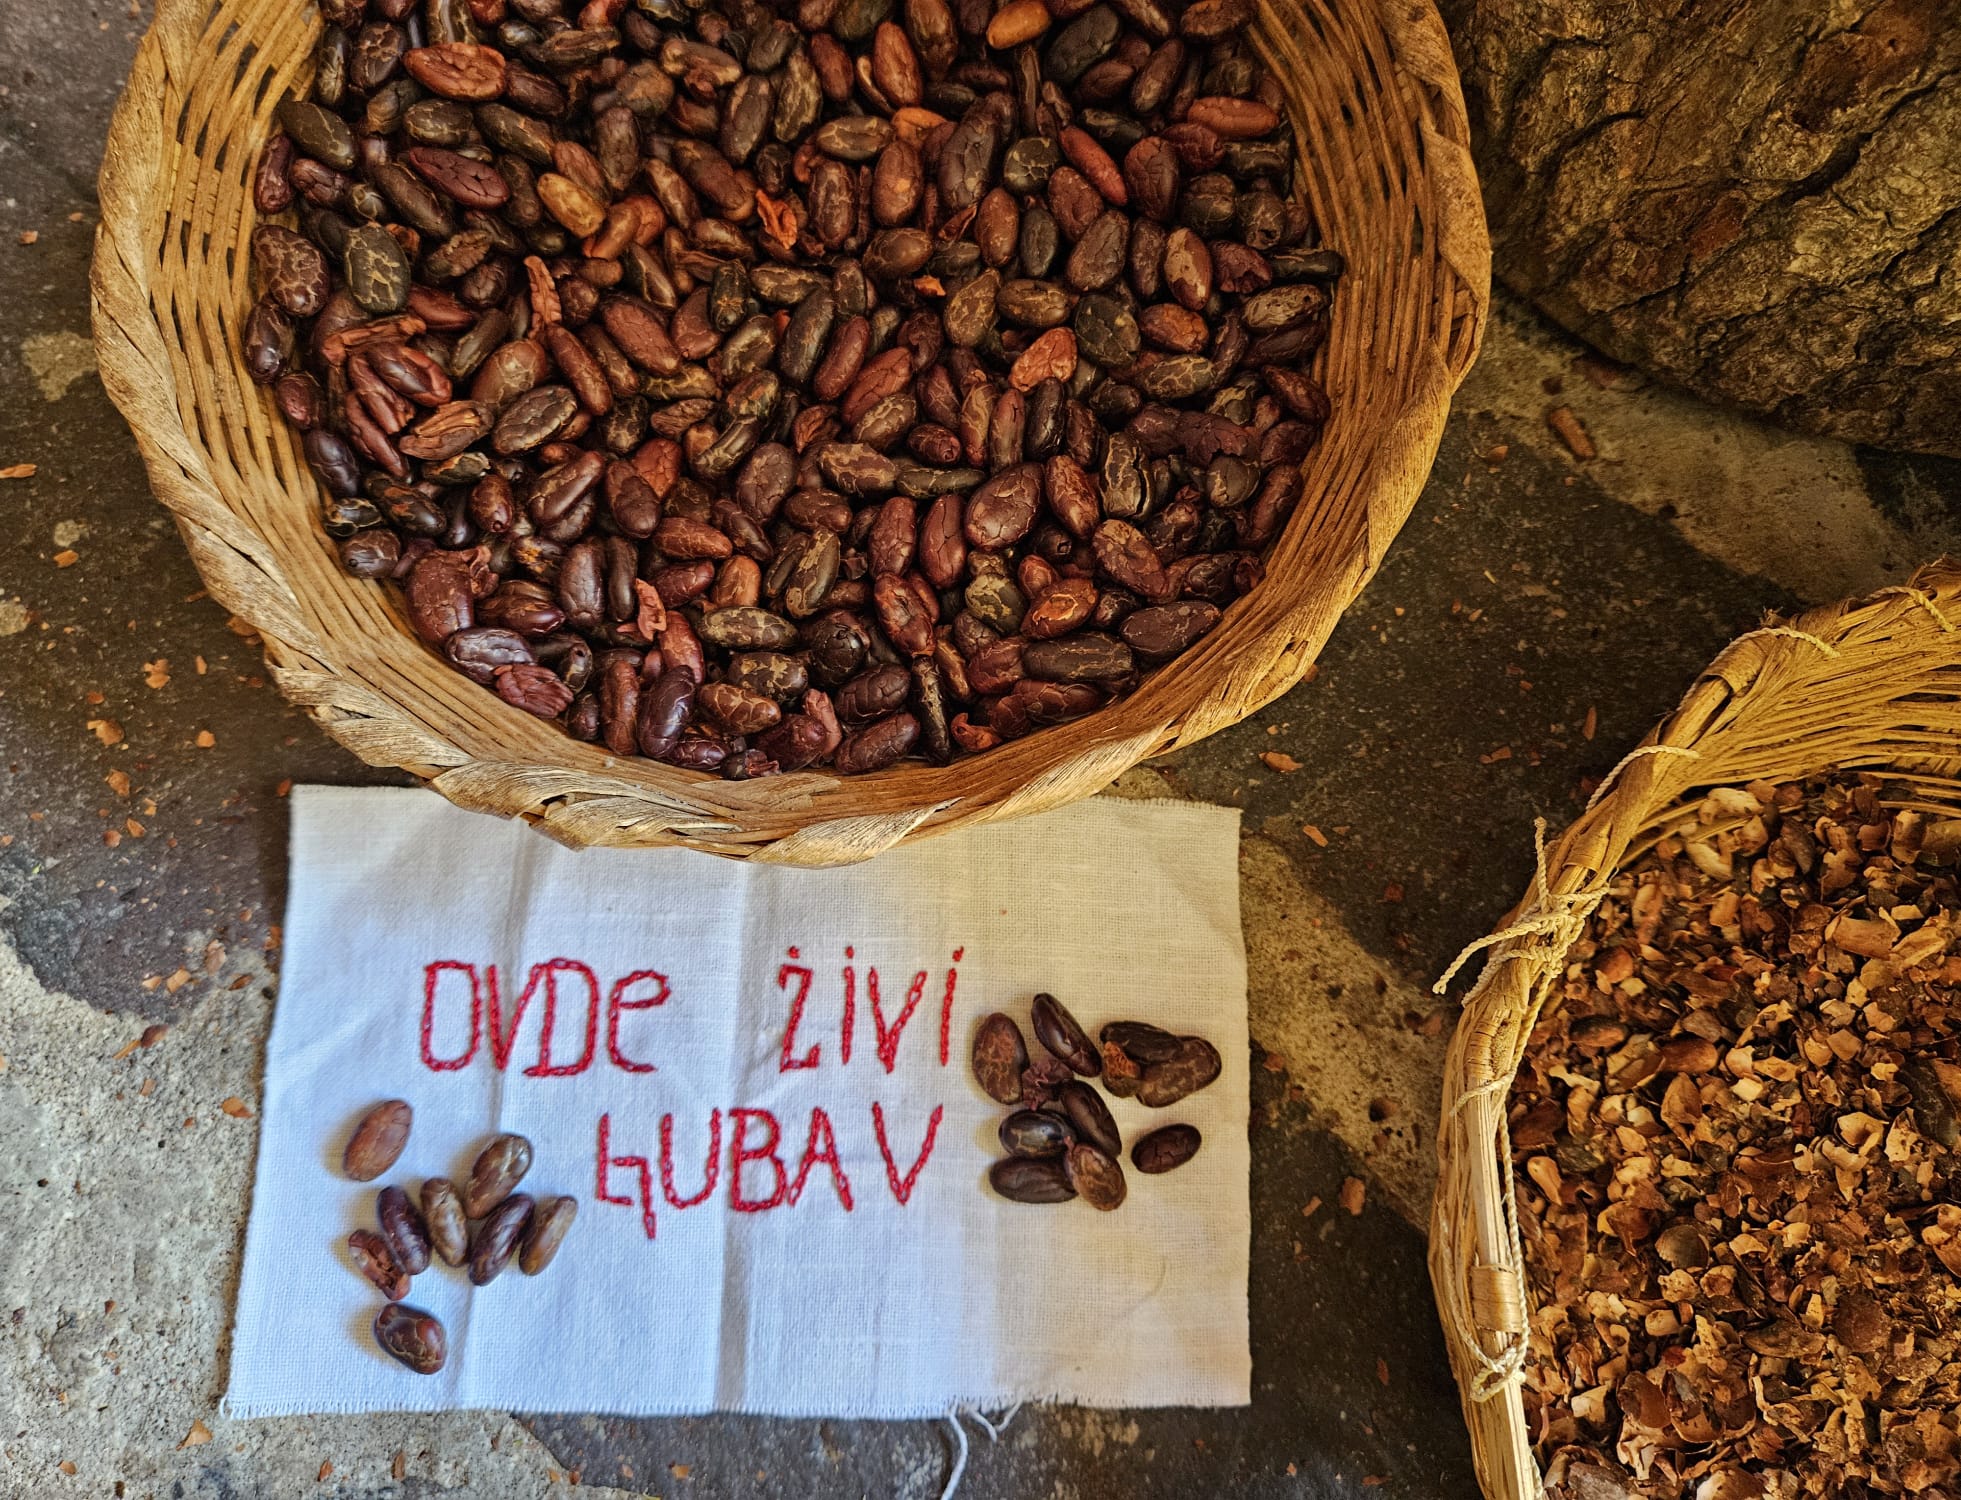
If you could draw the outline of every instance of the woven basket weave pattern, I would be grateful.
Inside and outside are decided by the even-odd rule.
[[[463,807],[527,819],[568,845],[688,845],[726,855],[821,866],[863,859],[907,838],[1057,806],[1098,790],[1141,758],[1202,738],[1260,708],[1299,680],[1401,526],[1426,479],[1453,392],[1478,348],[1488,299],[1489,251],[1454,62],[1431,0],[1290,0],[1260,4],[1255,41],[1287,94],[1301,159],[1300,184],[1329,244],[1350,263],[1334,302],[1329,343],[1316,364],[1335,411],[1306,468],[1302,505],[1267,557],[1268,577],[1202,642],[1110,708],[941,768],[909,764],[855,779],[810,773],[731,783],[581,745],[467,680],[410,636],[393,589],[344,575],[318,526],[318,488],[268,394],[249,384],[237,354],[238,330],[250,305],[251,176],[279,99],[309,79],[319,16],[299,0],[161,0],[112,123],[100,181],[102,216],[93,275],[97,353],[104,384],[133,427],[158,497],[172,512],[212,596],[259,631],[278,687],[365,762],[410,770]]]
[[[1483,1488],[1490,1500],[1534,1500],[1543,1492],[1520,1399],[1528,1310],[1515,1224],[1506,1120],[1511,1084],[1542,1008],[1564,973],[1566,957],[1618,870],[1647,852],[1667,830],[1688,819],[1708,788],[1793,779],[1835,768],[1884,772],[1915,808],[1940,816],[1961,816],[1961,566],[1946,562],[1927,569],[1908,587],[1885,590],[1865,602],[1824,608],[1743,636],[1714,661],[1673,713],[1600,789],[1589,809],[1544,854],[1534,889],[1505,921],[1460,1019],[1447,1056],[1439,1145],[1441,1176],[1432,1214],[1430,1267]]]

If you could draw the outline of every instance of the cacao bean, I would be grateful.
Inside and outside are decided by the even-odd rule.
[[[443,1369],[447,1355],[446,1335],[441,1322],[431,1314],[392,1300],[376,1313],[373,1326],[376,1343],[387,1354],[417,1374],[432,1375]]]
[[[348,1236],[347,1245],[357,1270],[391,1302],[399,1302],[410,1290],[410,1276],[398,1265],[386,1240],[374,1231],[363,1228],[352,1231]]]
[[[1218,1077],[1222,1069],[1222,1061],[1217,1050],[1201,1038],[1184,1036],[1171,1057],[1145,1067],[1136,1097],[1139,1103],[1152,1108],[1166,1107],[1207,1086]]]
[[[531,1221],[534,1205],[530,1195],[513,1193],[488,1210],[472,1241],[468,1272],[470,1281],[477,1286],[488,1285],[505,1269],[517,1252]]]
[[[535,1208],[523,1236],[518,1256],[520,1269],[525,1275],[534,1276],[543,1272],[555,1257],[577,1214],[578,1202],[571,1197],[561,1196],[543,1200]]]
[[[1110,1211],[1119,1207],[1126,1197],[1126,1185],[1121,1166],[1115,1156],[1085,1142],[1080,1142],[1068,1149],[1064,1159],[1069,1184],[1084,1201],[1100,1211]]]
[[[461,1200],[450,1179],[438,1177],[425,1180],[421,1190],[421,1210],[430,1245],[436,1256],[449,1266],[460,1267],[466,1263],[468,1256],[468,1227]]]
[[[989,1182],[994,1192],[1008,1201],[1029,1204],[1047,1204],[1065,1202],[1077,1196],[1077,1189],[1072,1183],[1063,1159],[1051,1158],[1007,1157],[994,1163],[989,1171]]]
[[[1032,1008],[1032,1023],[1037,1040],[1052,1054],[1082,1076],[1095,1077],[1101,1070],[1100,1053],[1068,1010],[1052,994],[1042,993],[1035,996]]]
[[[404,1150],[412,1127],[413,1110],[405,1100],[387,1100],[372,1107],[357,1124],[343,1152],[343,1172],[352,1180],[365,1182],[375,1179],[391,1168]]]
[[[476,1157],[463,1193],[463,1205],[466,1216],[471,1219],[481,1219],[497,1204],[509,1196],[530,1169],[533,1154],[531,1143],[521,1135],[506,1133],[493,1138]]]
[[[1075,1133],[1067,1121],[1049,1113],[1024,1109],[1012,1113],[1002,1120],[998,1133],[1002,1147],[1012,1156],[1026,1158],[1051,1158],[1061,1156],[1076,1141]]]
[[[1150,1174],[1160,1174],[1171,1171],[1191,1160],[1198,1153],[1202,1138],[1197,1128],[1187,1124],[1173,1124],[1159,1128],[1138,1139],[1132,1146],[1131,1159],[1138,1171]]]
[[[431,1240],[421,1213],[402,1188],[392,1185],[381,1190],[377,1200],[377,1218],[381,1234],[395,1263],[405,1275],[412,1277],[429,1267]]]

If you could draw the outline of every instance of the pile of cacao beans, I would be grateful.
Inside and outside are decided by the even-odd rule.
[[[1279,88],[1249,44],[1250,0],[456,0],[321,0],[327,22],[309,95],[284,100],[255,176],[257,299],[241,330],[245,364],[298,429],[346,570],[401,582],[412,629],[469,677],[585,742],[735,779],[818,766],[863,773],[914,755],[939,764],[1099,708],[1202,638],[1263,574],[1261,555],[1292,512],[1330,405],[1306,366],[1324,340],[1341,256],[1315,246]]]
[[[577,1214],[577,1200],[565,1195],[538,1200],[516,1189],[532,1166],[533,1148],[524,1136],[506,1133],[494,1137],[479,1153],[462,1189],[443,1176],[424,1180],[418,1205],[401,1186],[388,1185],[376,1194],[376,1229],[356,1228],[346,1240],[353,1266],[387,1299],[372,1325],[380,1349],[418,1374],[435,1374],[447,1363],[447,1336],[441,1321],[426,1311],[404,1305],[414,1277],[429,1268],[433,1256],[451,1267],[466,1267],[473,1286],[488,1286],[515,1258],[525,1275],[541,1274],[556,1256]],[[360,1119],[343,1152],[343,1171],[352,1181],[371,1182],[394,1166],[408,1143],[414,1112],[407,1101],[396,1099],[377,1104]]]
[[[1095,1043],[1069,1010],[1052,994],[1040,993],[1031,1004],[1031,1026],[1044,1054],[1031,1057],[1019,1025],[1005,1012],[990,1013],[977,1028],[971,1055],[976,1082],[996,1102],[1017,1107],[999,1125],[999,1141],[1008,1155],[991,1166],[988,1179],[995,1192],[1011,1201],[1036,1204],[1064,1202],[1078,1197],[1100,1211],[1116,1210],[1127,1197],[1120,1132],[1106,1102],[1089,1080],[1099,1080],[1112,1097],[1136,1099],[1148,1108],[1166,1108],[1214,1082],[1223,1068],[1220,1053],[1202,1037],[1177,1035],[1145,1022],[1123,1021],[1103,1026]],[[1136,1171],[1161,1175],[1194,1158],[1203,1142],[1198,1128],[1176,1122],[1153,1130],[1135,1141],[1130,1156]]]

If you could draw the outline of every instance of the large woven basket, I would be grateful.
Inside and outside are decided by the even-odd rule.
[[[1431,0],[1263,0],[1258,44],[1289,97],[1306,194],[1324,238],[1349,261],[1318,368],[1335,410],[1305,469],[1306,496],[1268,558],[1269,577],[1201,644],[1112,708],[940,769],[913,764],[853,779],[806,773],[735,784],[586,747],[465,680],[409,634],[393,590],[343,575],[319,527],[317,489],[292,433],[241,368],[237,332],[251,302],[247,243],[256,219],[248,184],[280,98],[307,85],[320,18],[305,0],[161,0],[111,127],[100,180],[101,219],[93,277],[97,354],[106,387],[133,427],[152,479],[215,598],[258,630],[280,689],[365,762],[410,770],[462,807],[528,819],[569,845],[689,845],[721,854],[811,865],[862,860],[906,838],[1049,808],[1094,792],[1142,758],[1194,741],[1255,711],[1298,681],[1404,521],[1431,467],[1451,397],[1477,351],[1487,306],[1489,251],[1455,65]]]
[[[1719,655],[1671,715],[1604,782],[1586,812],[1544,853],[1534,888],[1493,934],[1483,975],[1467,1000],[1447,1056],[1439,1146],[1440,1182],[1432,1213],[1431,1273],[1483,1488],[1490,1500],[1533,1500],[1543,1492],[1520,1401],[1528,1315],[1512,1191],[1507,1115],[1510,1090],[1525,1046],[1565,968],[1566,956],[1620,867],[1645,854],[1671,827],[1696,824],[1696,805],[1709,788],[1797,778],[1835,768],[1882,772],[1890,779],[1886,801],[1946,817],[1961,815],[1961,566],[1947,561],[1924,570],[1909,587],[1888,589],[1863,602],[1831,606],[1746,634]]]

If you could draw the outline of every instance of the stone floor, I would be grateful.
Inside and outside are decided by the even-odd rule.
[[[146,17],[140,0],[0,1],[0,467],[35,465],[0,494],[0,1331],[0,1495],[263,1496],[533,1495],[567,1482],[665,1496],[939,1495],[951,1457],[944,1425],[481,1414],[230,1422],[217,1411],[255,1135],[258,1064],[276,983],[289,783],[374,779],[272,692],[254,649],[207,599],[92,368],[87,291],[95,167],[109,111]],[[997,1445],[977,1442],[965,1496],[1470,1496],[1474,1485],[1422,1267],[1437,1073],[1451,1012],[1429,981],[1509,904],[1529,874],[1532,817],[1562,821],[1723,643],[1763,613],[1890,582],[1961,541],[1961,467],[1794,438],[1660,391],[1593,361],[1517,307],[1501,304],[1422,501],[1377,578],[1334,635],[1313,678],[1253,720],[1125,780],[1125,791],[1172,791],[1244,808],[1243,876],[1254,1039],[1253,1406],[1229,1413],[1025,1411]],[[1553,406],[1569,406],[1599,450],[1582,463],[1546,426]],[[1369,1184],[1358,1215],[1335,1202],[1348,1175]]]

